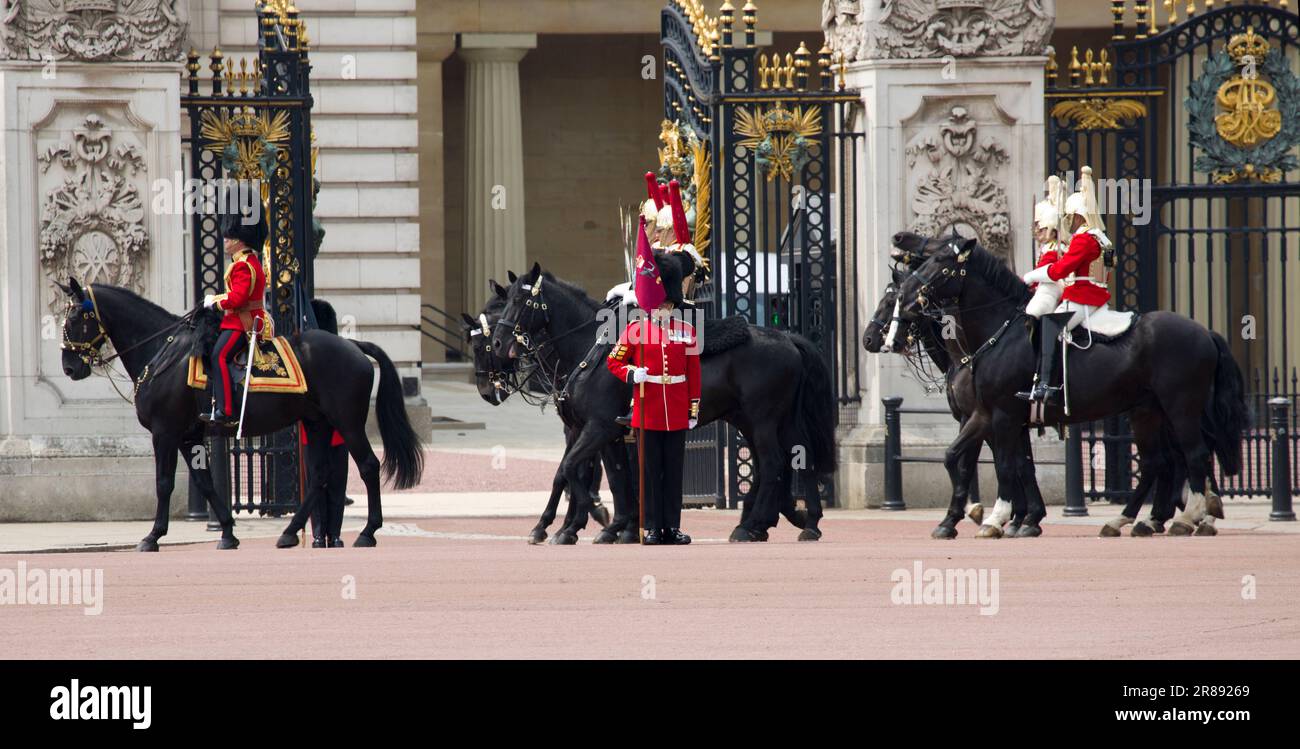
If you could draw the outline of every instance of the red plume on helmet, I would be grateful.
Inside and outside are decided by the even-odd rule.
[[[647,171],[644,176],[647,188],[648,198],[653,200],[656,206],[656,210],[662,209],[666,202],[665,198],[661,192],[654,172]]]
[[[679,244],[687,244],[692,240],[682,200],[679,182],[674,179],[669,183],[670,197],[670,204],[672,212],[673,226],[676,239]]]

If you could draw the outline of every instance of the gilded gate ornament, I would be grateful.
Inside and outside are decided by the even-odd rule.
[[[808,152],[814,143],[811,139],[821,133],[822,128],[820,108],[816,107],[788,109],[778,102],[773,108],[763,112],[752,112],[742,107],[736,109],[736,134],[746,136],[737,143],[755,151],[756,164],[769,182],[779,176],[788,182],[793,179],[794,172],[802,168],[809,156]]]
[[[1059,102],[1051,109],[1051,116],[1065,119],[1077,130],[1120,129],[1122,120],[1137,120],[1147,116],[1147,108],[1142,102],[1132,99],[1104,98],[1086,98]]]
[[[1291,151],[1300,140],[1300,80],[1290,68],[1287,58],[1250,27],[1246,32],[1232,36],[1225,48],[1204,60],[1201,76],[1190,84],[1184,105],[1188,113],[1189,141],[1202,152],[1192,164],[1197,171],[1209,174],[1213,182],[1223,184],[1254,180],[1267,183],[1279,183],[1285,173],[1300,166],[1300,161]]]

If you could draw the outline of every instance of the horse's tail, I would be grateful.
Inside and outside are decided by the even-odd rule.
[[[796,397],[796,419],[801,440],[805,440],[812,458],[810,468],[817,474],[830,474],[836,470],[837,464],[835,433],[837,418],[837,409],[831,373],[821,354],[809,340],[799,335],[792,335],[791,339],[801,355],[804,373]]]
[[[1224,475],[1236,475],[1241,469],[1241,445],[1244,431],[1250,427],[1251,417],[1244,393],[1244,379],[1240,369],[1232,355],[1227,342],[1220,334],[1210,331],[1218,352],[1211,402],[1207,404],[1203,420],[1203,424],[1212,442],[1211,446]]]
[[[353,340],[358,348],[379,363],[380,377],[376,401],[376,414],[384,449],[383,470],[385,478],[391,480],[394,489],[408,489],[418,484],[422,476],[424,456],[421,442],[410,422],[407,414],[399,375],[393,363],[381,348],[372,343]]]

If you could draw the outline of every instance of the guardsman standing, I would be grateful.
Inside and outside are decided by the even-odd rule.
[[[682,487],[686,430],[697,425],[701,388],[699,355],[694,328],[672,312],[682,305],[682,280],[694,270],[690,256],[684,253],[652,252],[642,221],[638,243],[635,291],[641,309],[650,311],[650,319],[635,319],[625,327],[606,363],[610,373],[634,387],[632,427],[636,428],[643,447],[641,467],[645,484],[643,544],[690,544],[690,537],[681,531]]]
[[[1056,359],[1054,342],[1065,331],[1072,330],[1089,316],[1106,307],[1110,297],[1107,286],[1109,274],[1102,254],[1113,245],[1106,234],[1099,214],[1091,168],[1085,165],[1081,171],[1079,190],[1066,199],[1063,213],[1070,222],[1071,240],[1065,253],[1051,263],[1042,265],[1022,276],[1026,283],[1060,282],[1064,285],[1063,300],[1053,313],[1040,317],[1040,335],[1041,347],[1039,367],[1032,390],[1016,394],[1024,400],[1060,404],[1062,387],[1050,385]]]
[[[256,222],[237,214],[226,214],[221,217],[220,229],[225,251],[232,259],[224,277],[227,293],[206,296],[203,306],[223,312],[219,335],[213,349],[209,380],[212,384],[214,407],[210,420],[217,423],[232,423],[238,416],[229,364],[235,355],[246,348],[253,333],[262,333],[266,322],[263,303],[266,286],[266,275],[257,253],[264,245],[268,233],[266,221],[259,211]]]

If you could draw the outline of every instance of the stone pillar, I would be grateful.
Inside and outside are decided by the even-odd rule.
[[[21,3],[0,24],[0,159],[6,174],[0,189],[0,521],[116,519],[152,517],[155,504],[153,449],[130,404],[124,402],[106,379],[97,376],[76,383],[63,374],[60,348],[65,298],[56,285],[75,275],[80,282],[122,285],[176,313],[185,310],[187,281],[183,207],[169,200],[182,166],[179,91],[186,26],[184,9],[165,4],[130,15],[90,5]],[[173,514],[185,512],[184,488],[173,495]],[[108,37],[97,32],[111,22],[118,32]],[[120,385],[129,396],[130,382]]]
[[[444,148],[443,63],[454,50],[456,40],[454,34],[418,34],[419,151],[423,157],[419,174],[421,255],[421,300],[455,315],[447,306],[446,268],[446,231],[444,189]],[[426,363],[445,361],[445,346],[425,337],[422,342],[422,361]]]
[[[466,288],[465,300],[485,297],[488,278],[504,282],[507,270],[522,272],[526,263],[522,128],[518,64],[528,50],[536,47],[536,34],[462,34],[460,53],[467,63],[466,78],[465,216]]]
[[[1044,63],[1055,16],[1054,0],[1025,0],[1006,12],[988,10],[976,4],[938,4],[930,0],[895,0],[889,13],[875,8],[875,3],[842,3],[824,20],[828,45],[848,58],[847,87],[861,92],[863,111],[858,125],[866,131],[857,171],[858,216],[867,217],[858,235],[859,320],[867,321],[891,278],[889,260],[892,234],[904,229],[934,237],[955,230],[1005,257],[1020,273],[1030,268],[1032,205],[1045,179]],[[946,411],[935,415],[906,414],[902,420],[902,440],[906,453],[939,455],[957,433],[943,392],[927,392],[899,355],[869,355],[860,349],[862,407],[858,423],[841,429],[841,497],[848,506],[878,506],[883,497],[884,396],[901,396],[905,407],[930,407]],[[946,506],[951,489],[945,472],[920,464],[903,466],[904,496],[909,506]],[[1058,471],[1038,470],[1045,498],[1063,499]],[[980,488],[987,502],[997,496],[991,481]],[[932,28],[952,29],[950,34],[926,34]],[[984,28],[978,35],[962,29]]]

